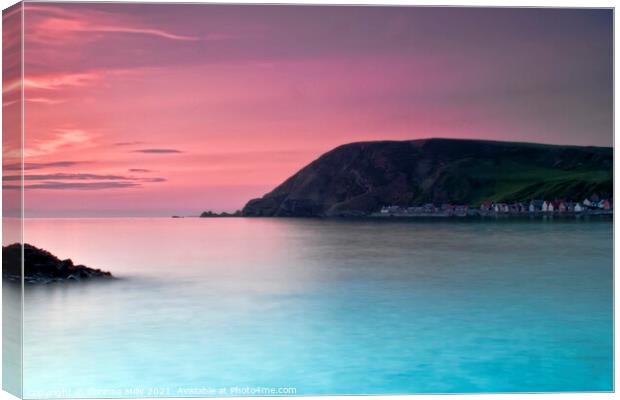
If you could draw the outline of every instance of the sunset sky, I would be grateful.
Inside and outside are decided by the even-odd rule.
[[[342,143],[365,140],[441,137],[475,138],[602,146],[612,146],[612,10],[595,10],[291,6],[26,3],[25,10],[25,114],[26,216],[100,216],[195,215],[204,210],[232,211],[268,191],[322,153]],[[10,93],[20,86],[3,81],[4,112],[20,105],[10,101]]]

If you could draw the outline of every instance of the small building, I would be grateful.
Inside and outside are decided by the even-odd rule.
[[[456,205],[454,208],[454,214],[458,216],[465,216],[468,214],[469,206],[467,205]]]
[[[400,213],[404,211],[404,209],[399,206],[393,205],[389,206],[383,206],[381,209],[380,213],[383,214],[393,214]]]
[[[584,209],[582,205],[580,203],[576,203],[574,206],[574,212],[578,213],[583,211]]]
[[[433,213],[436,211],[436,207],[431,203],[427,203],[423,206],[425,214],[426,213]]]
[[[453,204],[447,203],[445,203],[441,205],[441,211],[446,214],[451,215],[455,212],[454,211],[455,206]]]
[[[489,200],[484,200],[486,201],[482,201],[480,205],[480,209],[483,211],[491,211],[493,206],[493,202]]]
[[[495,212],[504,213],[508,213],[510,210],[508,204],[504,203],[496,203],[495,206]]]
[[[533,200],[530,202],[529,211],[532,212],[538,212],[542,211],[542,209],[544,202],[543,200]]]
[[[509,212],[509,206],[505,203],[495,203],[494,206],[493,210],[497,213],[505,213]]]
[[[609,200],[605,199],[599,202],[599,208],[601,208],[605,210],[610,210],[611,208],[611,204]]]

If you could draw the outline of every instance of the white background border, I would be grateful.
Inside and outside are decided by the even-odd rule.
[[[615,2],[611,1],[589,0],[591,1],[573,0],[554,1],[548,0],[539,1],[523,0],[519,1],[511,0],[494,1],[482,0],[472,0],[466,1],[452,0],[436,1],[428,0],[424,1],[406,0],[367,0],[363,1],[343,0],[316,0],[312,1],[296,0],[281,1],[287,4],[321,4],[325,5],[336,4],[401,5],[406,6],[416,5],[435,6],[464,6],[487,7],[552,7],[577,8],[581,7],[596,8],[608,8],[615,7]],[[563,393],[561,394],[487,394],[465,395],[422,395],[400,396],[338,396],[320,397],[310,396],[297,398],[312,400],[330,399],[343,400],[363,399],[414,400],[418,399],[441,400],[505,399],[509,400],[532,399],[568,400],[595,399],[611,399],[616,396],[611,393],[596,393],[592,394],[578,393]],[[618,70],[616,45],[618,41],[618,32],[615,28],[614,20],[614,100],[617,94],[617,87],[615,80]],[[617,161],[614,156],[614,197],[617,204],[619,199],[618,178],[619,173]],[[618,248],[619,237],[615,234],[617,226],[617,214],[614,214],[614,249]],[[15,0],[0,0],[0,5],[2,9],[6,8],[15,3]],[[618,318],[618,308],[614,306],[614,331],[617,332]],[[276,1],[243,0],[238,3],[276,3]],[[16,399],[15,397],[5,392],[0,392],[0,400]],[[182,3],[185,1],[165,0],[151,0],[147,2]],[[618,382],[618,369],[614,368],[614,375],[615,388]],[[235,3],[231,1],[214,0],[204,3]],[[614,121],[618,111],[618,104],[614,101]],[[618,293],[619,284],[617,278],[614,283],[614,291]],[[618,254],[614,250],[614,265],[617,265]],[[614,341],[615,360],[617,360],[618,348]],[[614,133],[614,149],[615,147],[615,131]],[[0,196],[0,208],[2,200]],[[282,398],[269,398],[273,399],[284,399]],[[72,0],[62,0],[67,2]],[[259,397],[265,399],[269,397]]]

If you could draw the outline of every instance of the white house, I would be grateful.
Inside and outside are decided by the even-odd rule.
[[[549,203],[548,205],[547,201],[544,201],[542,205],[542,211],[545,212],[549,211],[548,209]]]
[[[585,200],[584,198],[583,204],[584,206],[588,206],[589,207],[593,205],[591,201],[590,200],[586,198]]]
[[[582,212],[583,210],[583,208],[580,203],[576,203],[574,207],[574,212]]]

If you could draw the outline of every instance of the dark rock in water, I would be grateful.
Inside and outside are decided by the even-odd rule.
[[[250,200],[242,210],[244,216],[312,217],[317,216],[363,216],[378,211],[384,205],[408,206],[427,203],[451,203],[478,206],[484,199],[498,202],[527,201],[534,199],[563,199],[579,201],[595,193],[613,194],[613,148],[550,145],[529,143],[450,139],[425,139],[423,140],[360,142],[340,146],[326,153],[299,171],[262,198]]]
[[[98,269],[94,269],[81,265],[75,265],[71,259],[61,260],[47,251],[28,244],[24,244],[24,282],[29,283],[48,283],[58,281],[77,281],[86,280],[94,278],[112,278],[111,273]],[[3,276],[5,280],[17,282],[21,281],[21,246],[18,242],[7,246],[3,246],[2,254],[3,258]]]
[[[238,217],[242,216],[241,210],[238,210],[233,213],[224,212],[218,213],[217,213],[210,210],[209,211],[205,211],[201,213],[200,218],[211,218],[232,217]]]

